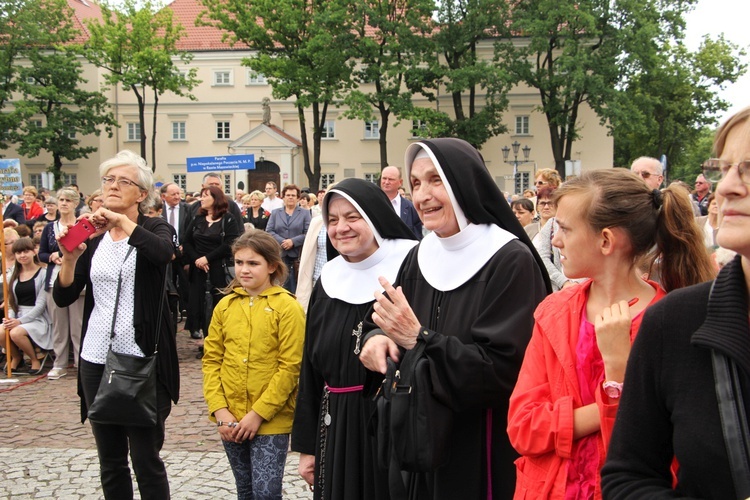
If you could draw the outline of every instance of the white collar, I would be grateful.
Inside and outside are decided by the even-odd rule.
[[[418,250],[417,257],[420,271],[430,285],[434,288],[443,292],[453,290],[464,284],[477,273],[498,250],[517,237],[508,231],[493,224],[484,224],[478,225],[469,223],[464,229],[452,236],[445,238],[438,237],[434,232],[427,235],[421,242]]]
[[[398,272],[404,259],[408,253],[418,242],[414,240],[400,239],[396,240],[386,239],[381,242],[378,249],[371,255],[362,261],[356,263],[347,261],[340,255],[325,264],[321,272],[320,279],[324,290],[330,297],[351,304],[364,304],[374,301],[374,291],[382,289],[378,281],[379,276],[383,276],[392,284],[395,280]]]

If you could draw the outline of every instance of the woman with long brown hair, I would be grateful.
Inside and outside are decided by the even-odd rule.
[[[237,223],[228,211],[229,202],[220,188],[208,185],[201,190],[200,205],[196,216],[188,227],[183,241],[184,253],[190,265],[189,274],[190,285],[188,314],[186,329],[190,330],[193,338],[200,339],[204,336],[200,331],[207,333],[213,307],[220,299],[222,295],[220,290],[227,286],[227,279],[222,261],[231,257],[231,245],[238,236]],[[212,297],[212,302],[208,305],[206,294],[208,286]]]

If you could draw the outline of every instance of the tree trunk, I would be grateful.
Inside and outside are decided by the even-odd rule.
[[[145,123],[145,104],[144,97],[138,91],[136,85],[131,85],[132,90],[136,96],[138,104],[139,119],[140,129],[140,155],[145,161],[146,157],[146,146]]]
[[[158,94],[154,88],[154,104],[153,109],[152,132],[151,142],[152,152],[152,158],[151,167],[153,173],[156,169],[156,134],[157,118],[158,98]]]
[[[53,185],[54,190],[60,189],[63,185],[62,176],[62,159],[59,153],[53,151],[53,162],[52,171],[54,180]]]
[[[386,107],[384,102],[380,101],[378,106],[380,111],[381,124],[379,130],[379,142],[381,171],[388,166],[387,149],[387,134],[390,111]]]
[[[298,117],[300,125],[300,133],[302,145],[303,169],[308,178],[311,191],[314,187],[317,193],[317,189],[319,178],[315,181],[315,177],[310,165],[309,147],[306,126],[306,121],[303,108],[297,105],[298,113]]]

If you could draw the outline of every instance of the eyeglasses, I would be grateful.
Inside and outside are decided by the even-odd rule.
[[[702,172],[705,179],[711,182],[717,182],[725,178],[732,166],[737,166],[740,178],[744,184],[750,185],[750,160],[744,160],[735,164],[732,164],[723,160],[715,158],[712,158],[705,161],[702,166]],[[696,181],[697,185],[703,181]]]
[[[142,190],[146,190],[137,183],[131,180],[125,178],[121,178],[117,179],[111,176],[105,176],[101,178],[103,187],[111,186],[115,182],[117,183],[119,188],[123,189],[124,188],[133,186],[137,187]]]
[[[657,174],[653,174],[647,171],[640,171],[638,172],[634,172],[638,175],[642,177],[642,179],[647,180],[653,175],[655,175]]]
[[[535,182],[536,187],[537,186],[543,186],[548,184],[548,182],[540,180],[539,180]]]
[[[543,207],[549,206],[553,206],[553,202],[549,201],[539,201],[538,200],[537,205]]]

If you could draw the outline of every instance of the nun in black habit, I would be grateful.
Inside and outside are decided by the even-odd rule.
[[[323,200],[322,213],[327,230],[329,258],[312,293],[307,315],[305,347],[300,377],[300,383],[292,434],[291,449],[300,453],[300,473],[314,489],[314,498],[330,500],[371,499],[388,499],[387,471],[378,468],[376,451],[365,428],[373,408],[372,400],[363,397],[362,389],[367,372],[358,359],[361,346],[363,321],[374,300],[374,292],[380,289],[378,278],[385,275],[389,280],[395,279],[404,257],[417,243],[414,235],[396,213],[386,195],[375,184],[359,179],[345,179],[328,192]]]
[[[415,207],[425,227],[432,231],[406,258],[393,286],[388,278],[379,280],[389,297],[378,293],[371,319],[364,326],[369,333],[359,359],[378,376],[386,371],[386,355],[399,360],[403,351],[423,342],[430,365],[433,393],[454,411],[454,421],[450,436],[450,456],[447,464],[428,473],[409,473],[401,470],[393,459],[388,476],[392,499],[504,499],[513,497],[515,478],[514,460],[518,457],[506,435],[508,404],[534,324],[533,313],[538,304],[550,291],[550,283],[543,264],[526,234],[488,172],[478,151],[462,139],[445,138],[421,141],[410,145],[406,152],[405,162]]]

